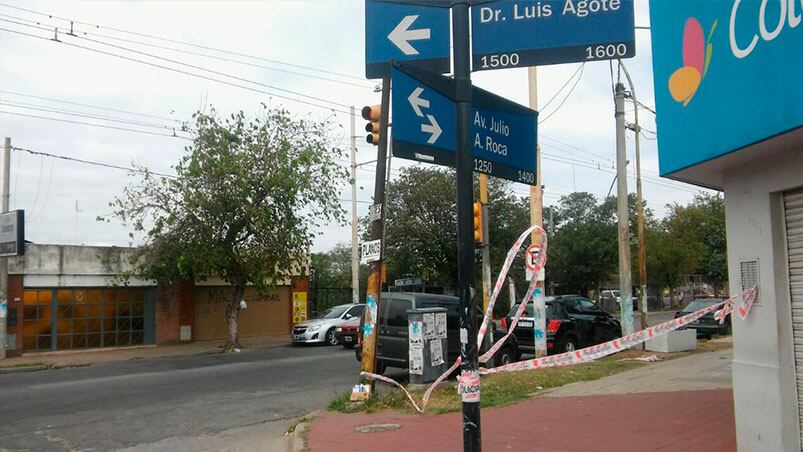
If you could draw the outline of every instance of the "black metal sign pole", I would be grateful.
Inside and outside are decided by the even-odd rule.
[[[463,420],[463,435],[464,451],[481,451],[480,411],[477,336],[477,317],[475,313],[475,301],[471,292],[474,276],[473,209],[473,164],[471,134],[471,114],[472,86],[470,74],[469,0],[452,0],[453,38],[453,71],[456,85],[457,121],[457,139],[456,162],[457,193],[458,255],[458,289],[461,306],[461,389]]]

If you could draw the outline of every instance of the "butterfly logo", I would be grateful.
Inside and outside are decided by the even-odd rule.
[[[682,102],[684,107],[688,105],[697,91],[708,70],[711,59],[713,48],[711,40],[718,21],[714,20],[707,40],[704,44],[704,33],[700,22],[695,18],[688,18],[684,27],[682,51],[683,61],[683,66],[675,71],[669,78],[669,91],[675,101]]]

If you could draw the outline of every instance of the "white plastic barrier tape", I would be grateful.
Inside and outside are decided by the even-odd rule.
[[[491,369],[481,368],[479,374],[484,375],[495,373],[581,364],[613,354],[678,329],[715,310],[715,318],[722,323],[727,315],[734,310],[734,300],[741,298],[737,314],[745,320],[755,298],[758,287],[754,286],[741,294],[736,295],[722,302],[615,340],[571,352],[513,363]],[[513,262],[528,235],[536,229],[540,232],[539,251],[533,263],[534,273],[545,267],[547,256],[547,234],[541,227],[533,225],[521,234],[508,252],[494,287],[477,336],[477,346],[480,347],[491,319],[494,305]],[[435,388],[461,365],[461,358],[459,357],[425,392],[420,407],[403,385],[390,378],[370,372],[361,372],[362,376],[390,383],[402,389],[417,411],[423,413]],[[508,332],[493,345],[478,361],[485,362],[503,345],[515,328],[536,288],[537,278],[533,279],[508,328]],[[475,374],[458,377],[459,384],[458,391],[465,402],[476,402],[480,400],[479,381]]]
[[[744,292],[721,302],[688,314],[639,331],[627,336],[586,348],[551,356],[522,361],[490,369],[483,368],[479,371],[484,375],[503,372],[508,372],[532,369],[539,369],[560,366],[567,366],[585,363],[616,353],[647,341],[654,338],[662,336],[689,324],[707,314],[715,311],[726,312],[733,310],[734,300],[741,299],[738,310],[740,318],[744,319],[749,312],[756,295],[757,287],[755,286]],[[723,322],[725,316],[718,316]]]

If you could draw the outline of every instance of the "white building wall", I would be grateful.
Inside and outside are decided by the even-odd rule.
[[[731,293],[741,293],[740,262],[757,260],[759,265],[759,299],[745,322],[734,318],[733,326],[734,348],[733,379],[737,442],[740,451],[801,451],[792,335],[790,297],[781,192],[803,185],[803,146],[776,155],[723,171],[726,210],[729,274]]]
[[[135,248],[33,244],[29,243],[25,245],[25,255],[9,258],[9,274],[23,274],[23,286],[28,287],[100,287],[125,284],[119,275],[132,269],[130,260]],[[124,282],[131,286],[155,286],[154,282],[132,278]]]

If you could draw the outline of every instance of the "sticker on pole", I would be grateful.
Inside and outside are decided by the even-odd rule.
[[[361,244],[361,264],[367,264],[371,262],[379,261],[381,257],[381,239],[365,242]]]
[[[526,253],[526,265],[528,269],[534,272],[540,271],[543,266],[543,259],[541,259],[541,247],[535,244],[528,246]]]
[[[480,403],[480,375],[478,371],[463,371],[460,376],[459,391],[461,395],[462,402],[467,403]]]

